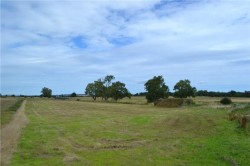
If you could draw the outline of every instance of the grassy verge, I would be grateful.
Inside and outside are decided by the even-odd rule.
[[[234,109],[231,111],[233,111],[240,114],[245,115],[250,115],[250,103],[248,104],[237,105],[239,106],[236,105]]]
[[[20,107],[23,100],[24,99],[1,99],[1,125],[8,124],[6,123],[10,122],[17,109]]]
[[[26,106],[26,113],[29,119],[29,123],[23,132],[16,152],[12,160],[11,165],[90,165],[99,166],[103,165],[191,165],[232,165],[233,161],[240,165],[248,165],[250,161],[249,157],[250,153],[250,129],[242,130],[238,128],[236,123],[227,120],[227,108],[215,108],[195,106],[176,108],[156,108],[151,105],[146,105],[110,103],[102,103],[52,100],[33,99],[29,99]]]

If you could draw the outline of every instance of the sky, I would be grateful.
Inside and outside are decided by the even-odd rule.
[[[117,81],[124,82],[131,93],[143,92],[145,82],[155,76],[162,75],[171,92],[178,81],[184,79],[189,79],[198,90],[221,91],[228,91],[232,90],[241,91],[250,90],[250,0],[119,0],[76,0],[72,1],[66,0],[42,0],[38,1],[32,0],[1,0],[1,94],[8,94],[39,95],[43,87],[51,88],[54,94],[68,94],[74,92],[83,94],[87,84],[107,75],[114,75]]]

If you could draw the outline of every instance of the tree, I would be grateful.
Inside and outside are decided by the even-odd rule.
[[[152,79],[148,80],[145,84],[145,88],[147,91],[146,98],[148,102],[153,102],[161,98],[167,98],[168,96],[169,89],[167,85],[165,84],[164,79],[162,76],[154,76]]]
[[[77,97],[77,95],[74,91],[70,96],[71,97]]]
[[[97,97],[101,97],[104,98],[105,96],[105,89],[104,82],[100,79],[96,80],[98,81],[94,81],[94,83],[89,83],[86,88],[85,90],[85,94],[89,95],[90,96],[91,96],[95,101]]]
[[[103,92],[103,96],[106,101],[110,96],[111,98],[110,94],[111,92],[110,91],[110,87],[113,79],[114,81],[115,77],[112,75],[108,75],[106,76],[105,77],[103,81],[103,83],[105,87]]]
[[[104,82],[100,79],[96,80],[98,81],[94,81],[94,83],[96,90],[96,96],[98,97],[102,97],[102,99],[105,98],[105,89]]]
[[[235,97],[237,93],[236,91],[232,90],[229,92],[228,91],[228,96]]]
[[[85,90],[85,94],[91,96],[95,101],[97,97],[97,91],[96,87],[94,83],[89,83],[86,88]]]
[[[90,96],[91,96],[95,101],[97,97],[102,97],[102,99],[108,100],[108,98],[112,97],[115,101],[124,97],[129,97],[130,99],[132,95],[131,94],[126,88],[124,83],[118,81],[113,83],[111,82],[116,78],[112,75],[108,75],[103,79],[99,79],[93,83],[89,83],[86,88],[84,93]]]
[[[191,97],[189,96],[195,97],[196,89],[195,87],[192,87],[189,80],[185,79],[186,80],[181,80],[177,83],[176,84],[174,87],[175,93],[174,91],[174,95],[175,97],[184,98]]]
[[[46,87],[45,87],[43,89],[42,87],[41,94],[42,92],[41,96],[43,97],[47,97],[50,98],[52,95],[52,90]]]
[[[119,99],[121,99],[125,97],[131,97],[131,93],[129,92],[125,86],[125,84],[121,82],[118,81],[113,83],[112,84],[110,87],[110,95],[113,99],[117,101]]]
[[[115,79],[116,78],[112,75],[107,75],[106,77],[105,75],[104,82],[105,86],[108,87],[111,85],[111,81]]]

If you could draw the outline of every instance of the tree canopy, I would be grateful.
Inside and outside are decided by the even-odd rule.
[[[125,97],[131,97],[131,94],[130,93],[125,86],[125,84],[119,81],[112,83],[112,85],[110,87],[110,96],[115,100],[121,99]]]
[[[85,94],[91,96],[95,101],[98,96],[97,89],[94,83],[90,83],[86,86],[85,93]]]
[[[100,79],[96,80],[98,81],[94,81],[94,83],[96,90],[96,96],[99,97],[105,98],[105,93],[106,87],[104,86],[104,82]]]
[[[168,96],[169,89],[167,85],[165,84],[164,79],[162,76],[154,76],[152,79],[148,80],[145,84],[145,88],[147,92],[146,97],[147,101],[149,102],[153,102],[157,100],[158,99],[163,98],[167,98]]]
[[[113,80],[116,78],[112,75],[108,75],[103,79],[99,79],[93,83],[89,83],[86,88],[84,93],[90,96],[91,96],[95,101],[97,97],[102,97],[102,99],[108,100],[108,98],[112,98],[115,100],[121,99],[125,97],[131,97],[131,93],[129,92],[125,86],[125,84],[119,81],[115,82],[112,83],[112,79]]]
[[[46,87],[45,87],[43,88],[42,88],[41,92],[43,97],[48,97],[49,99],[52,95],[52,90]]]
[[[196,88],[191,86],[191,82],[187,79],[183,80],[180,80],[179,83],[178,81],[174,87],[174,92],[175,90],[174,95],[175,97],[184,98],[191,97],[189,96],[195,97],[196,89]]]
[[[74,91],[70,96],[71,97],[77,97],[77,95]]]
[[[112,75],[109,75],[105,76],[105,77],[102,82],[103,82],[103,87],[104,85],[103,92],[103,96],[106,101],[110,96],[111,98],[111,93],[110,89],[111,91],[110,85],[111,87],[112,80],[113,80],[116,78]]]

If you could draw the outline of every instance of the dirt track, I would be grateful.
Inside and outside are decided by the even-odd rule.
[[[1,127],[1,153],[0,151],[1,157],[1,166],[5,166],[8,165],[12,156],[12,155],[16,148],[18,139],[21,133],[21,129],[27,124],[28,120],[25,114],[25,110],[26,100],[25,100],[17,111],[13,118],[13,120],[9,123]]]

